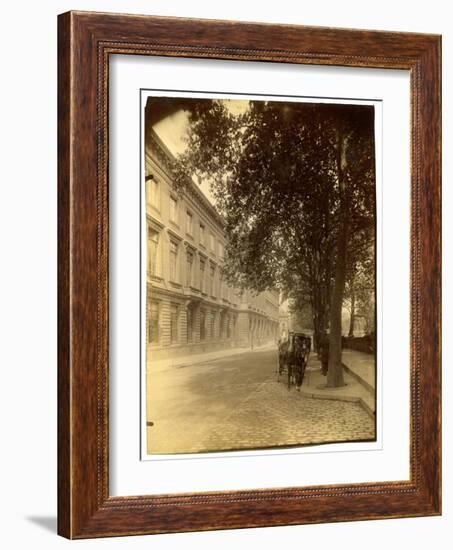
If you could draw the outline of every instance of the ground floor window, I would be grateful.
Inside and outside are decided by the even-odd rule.
[[[230,339],[231,337],[231,327],[229,315],[228,317],[227,315],[226,322],[227,338]]]
[[[206,313],[204,309],[200,309],[200,340],[203,341],[206,339]]]
[[[220,338],[225,338],[226,320],[226,316],[225,312],[222,312],[220,315],[220,335],[219,333]]]
[[[178,306],[175,304],[171,304],[170,307],[170,340],[172,344],[177,342],[178,340]]]
[[[215,315],[216,315],[215,311],[212,311],[211,314],[211,326],[210,333],[211,339],[214,339],[215,337]]]
[[[187,308],[187,342],[192,342],[193,338],[193,323],[194,321],[193,308],[189,306]]]
[[[149,343],[159,343],[159,303],[153,301],[150,305],[149,329]]]

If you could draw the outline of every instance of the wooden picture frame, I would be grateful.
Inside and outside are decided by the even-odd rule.
[[[441,243],[440,236],[441,177],[440,82],[441,38],[435,35],[338,29],[81,12],[60,14],[58,24],[58,154],[58,248],[59,262],[58,285],[58,533],[69,538],[81,538],[388,518],[439,515],[441,511],[441,395],[440,346]],[[410,70],[411,120],[411,149],[410,404],[410,480],[359,484],[148,496],[116,497],[109,496],[109,338],[108,129],[109,58],[110,54],[207,58]]]

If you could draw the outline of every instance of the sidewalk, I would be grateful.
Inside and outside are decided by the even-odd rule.
[[[359,403],[371,417],[374,417],[376,408],[375,391],[375,363],[374,356],[350,350],[343,350],[342,359],[344,370],[344,376],[345,386],[337,388],[330,388],[326,387],[326,377],[321,374],[321,364],[314,353],[310,358],[305,373],[305,378],[301,390],[302,395],[313,398],[346,401]]]
[[[195,354],[156,361],[151,360],[151,368],[152,372],[159,372],[178,367],[180,368],[186,366],[197,365],[228,357],[246,353],[250,353],[274,349],[277,354],[277,346],[273,343],[268,343],[261,346],[253,348],[253,351],[250,347],[230,348],[208,353]]]
[[[343,365],[346,371],[349,374],[354,377],[374,395],[376,384],[376,379],[375,356],[353,350],[344,349],[342,353],[342,359]]]

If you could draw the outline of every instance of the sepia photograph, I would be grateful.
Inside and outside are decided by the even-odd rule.
[[[185,95],[168,92],[164,96],[148,91],[143,102],[142,272],[144,365],[147,456],[171,455],[293,448],[338,443],[376,441],[377,269],[376,159],[375,108],[372,102],[308,98]]]

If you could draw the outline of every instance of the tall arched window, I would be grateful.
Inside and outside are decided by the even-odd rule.
[[[188,287],[193,286],[193,267],[194,257],[193,252],[188,250],[186,254],[186,286]]]
[[[149,205],[158,210],[160,209],[160,203],[159,182],[153,177],[155,176],[151,175],[146,177],[146,199]]]
[[[178,282],[177,269],[178,246],[174,241],[170,241],[170,280],[174,282]]]
[[[155,276],[159,275],[158,253],[159,241],[159,232],[152,228],[149,228],[148,249],[148,268],[150,275]]]

